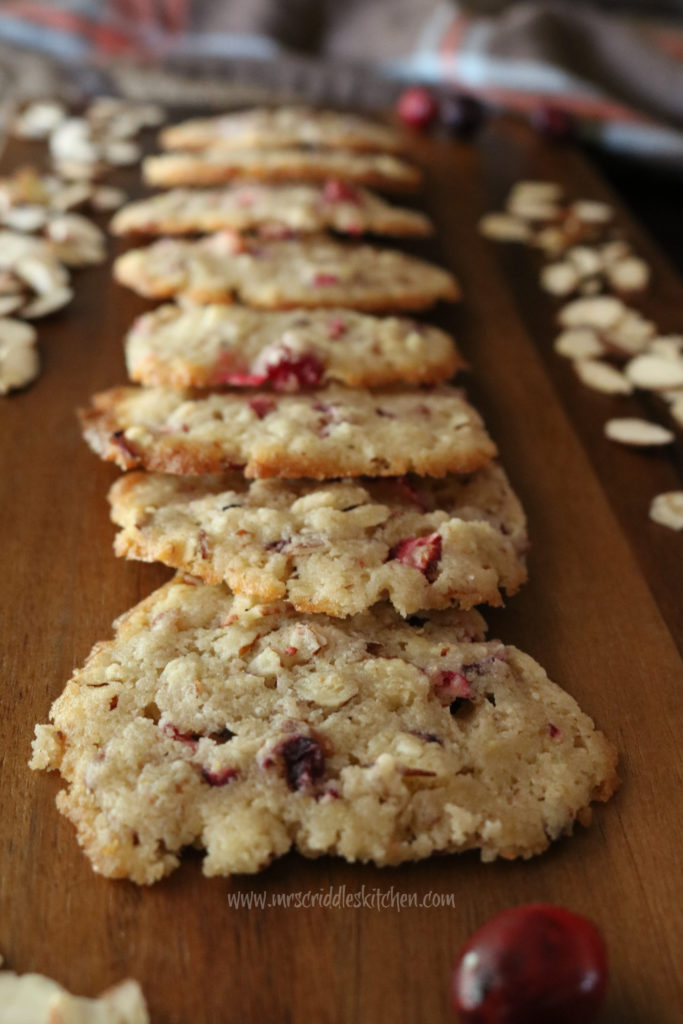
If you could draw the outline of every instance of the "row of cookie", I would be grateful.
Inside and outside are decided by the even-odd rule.
[[[448,274],[397,254],[317,240],[243,241],[224,236],[192,243],[163,242],[120,258],[116,276],[161,295],[191,288],[195,298],[227,298],[234,287],[253,305],[336,307],[281,313],[215,307],[157,310],[137,323],[127,341],[128,366],[143,385],[98,394],[82,418],[86,439],[99,454],[130,470],[111,491],[119,554],[164,561],[193,572],[166,585],[120,620],[114,640],[97,648],[52,709],[53,725],[38,727],[32,767],[61,770],[69,788],[59,797],[97,871],[149,883],[176,867],[182,845],[206,848],[206,874],[257,871],[293,845],[309,857],[327,853],[383,864],[476,847],[485,859],[536,854],[571,827],[593,799],[607,799],[616,784],[614,751],[588,719],[528,656],[484,638],[484,623],[471,606],[522,583],[526,525],[479,417],[456,390],[443,383],[421,391],[452,373],[459,358],[441,333],[398,318],[377,319],[345,307],[382,308],[429,304],[424,274],[438,273],[456,291]],[[320,246],[334,255],[322,281],[300,275]],[[425,619],[407,622],[380,600],[388,595],[400,612],[442,607]],[[387,279],[398,261],[404,274],[398,287]]]

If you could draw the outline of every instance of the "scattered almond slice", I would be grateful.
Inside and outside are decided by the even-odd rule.
[[[559,312],[558,319],[561,325],[565,327],[584,326],[593,327],[597,330],[606,330],[618,323],[628,309],[621,300],[613,296],[600,295],[591,297],[584,297],[576,299],[564,306]]]
[[[567,248],[568,244],[567,237],[564,231],[555,225],[551,225],[543,228],[536,232],[530,240],[532,244],[543,251],[546,256],[553,257],[561,255]]]
[[[68,273],[62,265],[53,257],[37,255],[27,255],[17,260],[13,268],[16,274],[32,289],[40,295],[49,293],[68,284]]]
[[[533,198],[529,196],[509,197],[506,206],[506,211],[510,214],[526,221],[539,222],[552,222],[558,220],[562,212],[561,207],[555,203]]]
[[[625,293],[636,292],[644,290],[650,282],[650,269],[647,263],[638,256],[630,256],[607,264],[605,271],[609,285],[617,291]]]
[[[142,152],[138,144],[122,139],[113,141],[105,145],[103,155],[106,162],[114,166],[129,166],[135,164],[141,159]]]
[[[566,257],[581,278],[592,277],[602,272],[603,268],[603,260],[599,251],[595,248],[587,246],[573,246],[566,252]]]
[[[67,116],[67,112],[63,105],[57,101],[48,100],[29,103],[14,120],[12,127],[12,133],[19,138],[38,140],[47,138],[50,134]]]
[[[683,530],[683,491],[669,491],[657,495],[651,502],[649,513],[650,518],[655,522],[675,530]]]
[[[26,295],[22,293],[15,293],[13,294],[7,293],[0,296],[0,317],[5,317],[19,310],[24,304],[26,300]]]
[[[652,322],[645,319],[639,312],[629,309],[617,324],[603,333],[603,342],[617,354],[623,357],[632,357],[644,352],[649,348],[650,339],[656,335],[656,327]]]
[[[35,329],[30,325],[14,319],[0,318],[0,394],[4,395],[13,390],[23,387],[32,381],[39,374],[40,364],[36,346],[37,337]]]
[[[74,296],[73,290],[69,286],[64,286],[42,294],[25,305],[21,311],[22,316],[29,319],[37,319],[48,315],[62,308],[70,302]]]
[[[106,257],[105,236],[98,226],[84,216],[74,213],[67,213],[52,218],[47,226],[47,234],[52,243],[56,256],[68,266],[85,266],[103,262]]]
[[[40,230],[46,223],[48,214],[45,206],[35,205],[19,205],[5,211],[2,215],[2,223],[12,230],[29,233]]]
[[[657,446],[670,443],[674,440],[673,432],[659,424],[634,417],[628,418],[617,418],[607,421],[604,428],[605,435],[610,439],[626,445],[641,446]]]
[[[616,239],[602,244],[599,251],[604,265],[606,265],[625,258],[631,255],[631,248],[625,241]]]
[[[521,198],[544,202],[559,202],[563,194],[563,188],[556,182],[531,180],[521,180],[512,185],[509,195],[508,201],[513,202]]]
[[[629,362],[625,368],[625,372],[630,381],[637,387],[649,390],[663,390],[683,387],[683,357],[677,359],[659,355],[646,353],[637,357]]]
[[[611,206],[603,202],[584,199],[573,202],[569,208],[570,213],[583,223],[590,224],[604,224],[609,222],[613,218],[614,212]]]
[[[633,384],[619,370],[607,363],[598,360],[586,359],[579,359],[573,364],[580,380],[587,386],[595,390],[608,394],[630,394],[633,390]]]
[[[555,339],[554,348],[559,355],[572,359],[591,359],[603,355],[605,350],[604,346],[599,337],[591,328],[582,327],[580,328],[570,328],[565,330]]]
[[[107,211],[116,210],[126,202],[128,198],[127,193],[122,189],[111,186],[99,186],[93,191],[91,201],[94,208],[99,211]]]
[[[670,411],[672,418],[676,421],[679,426],[683,427],[683,395],[673,401],[670,407]]]
[[[531,237],[531,231],[528,225],[523,220],[506,213],[494,213],[485,214],[479,221],[479,231],[483,236],[496,241],[505,242],[527,242]]]
[[[68,212],[91,201],[93,196],[93,188],[91,183],[87,182],[76,182],[66,185],[59,189],[52,199],[50,205],[52,209],[62,212]]]
[[[542,268],[540,279],[541,288],[553,295],[564,297],[573,293],[579,285],[580,275],[572,264],[567,261],[548,264]]]
[[[651,353],[659,355],[665,358],[677,359],[683,355],[683,335],[661,335],[654,338],[649,342],[648,349]]]
[[[106,166],[100,161],[57,160],[55,163],[55,168],[59,174],[70,182],[91,182],[102,174]]]

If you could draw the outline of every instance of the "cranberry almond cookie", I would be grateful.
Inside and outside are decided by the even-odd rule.
[[[411,477],[344,480],[318,484],[307,481],[274,480],[247,482],[242,475],[183,477],[141,472],[125,474],[109,490],[112,518],[121,528],[114,545],[118,556],[161,562],[189,572],[210,583],[225,581],[233,591],[268,601],[286,598],[297,610],[343,616],[363,611],[386,597],[404,615],[454,604],[467,609],[479,603],[502,604],[501,589],[513,594],[526,579],[524,556],[528,547],[524,515],[502,469],[493,464],[468,477],[449,476],[439,480]]]
[[[162,129],[158,137],[163,149],[197,150],[215,147],[221,149],[246,148],[263,149],[297,147],[357,151],[400,152],[407,149],[409,142],[406,136],[393,128],[357,115],[301,106],[295,107],[282,106],[275,108],[257,108],[207,117],[190,119]]]
[[[91,407],[79,413],[85,439],[96,453],[124,469],[139,468],[186,475],[242,469],[248,478],[270,477],[327,479],[348,476],[395,476],[413,472],[421,475],[442,476],[449,472],[470,472],[489,463],[497,452],[479,416],[457,390],[444,385],[429,391],[365,391],[332,386],[324,390],[287,395],[268,393],[212,393],[200,398],[167,388],[118,387],[95,395]]]
[[[31,768],[60,771],[67,785],[56,800],[97,872],[148,885],[177,868],[183,846],[205,848],[205,875],[257,872],[293,847],[308,857],[330,854],[383,865],[478,847],[483,859],[530,857],[588,818],[591,801],[607,799],[617,786],[615,751],[571,697],[550,681],[533,659],[496,641],[482,643],[477,613],[437,613],[420,627],[408,625],[386,606],[345,621],[294,614],[287,604],[252,605],[224,589],[181,578],[169,583],[118,620],[114,640],[98,644],[51,708],[51,725],[37,725]]]
[[[238,184],[218,189],[176,188],[130,203],[119,210],[109,226],[115,235],[138,234],[171,234],[208,233],[225,229],[274,235],[290,232],[307,233],[331,229],[341,233],[356,235],[364,233],[404,236],[424,236],[432,233],[432,225],[426,216],[416,211],[391,205],[376,194],[331,178],[323,185]]]
[[[391,154],[302,150],[294,148],[269,149],[209,149],[196,153],[170,152],[147,157],[142,164],[143,178],[146,184],[163,188],[186,185],[213,185],[238,180],[323,182],[331,178],[357,185],[373,187],[388,191],[403,191],[417,189],[423,176],[415,166]]]
[[[118,257],[114,264],[114,275],[118,281],[146,298],[183,297],[199,303],[240,301],[251,306],[276,309],[345,307],[365,311],[418,310],[429,307],[440,300],[456,301],[459,297],[459,288],[453,276],[442,268],[395,250],[338,242],[323,235],[281,240],[245,239],[233,232],[224,231],[195,240],[161,239],[146,247],[131,250]]]
[[[296,391],[337,382],[353,387],[374,387],[401,382],[425,384],[448,380],[463,363],[452,338],[435,327],[404,318],[391,317],[379,318],[343,309],[273,312],[232,305],[180,306],[166,304],[138,318],[125,340],[127,370],[132,380],[146,385],[176,388],[271,385],[275,390]]]

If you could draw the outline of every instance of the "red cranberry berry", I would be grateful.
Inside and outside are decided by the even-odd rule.
[[[359,193],[352,185],[340,179],[328,179],[323,186],[323,197],[328,202],[341,202],[358,203],[360,199]]]
[[[438,564],[440,560],[442,551],[442,538],[437,532],[424,537],[407,538],[398,542],[389,552],[388,560],[396,560],[401,563],[416,569],[423,573],[429,582],[433,582],[438,574]]]
[[[324,373],[323,363],[314,355],[308,353],[296,356],[288,357],[284,356],[279,362],[268,367],[267,377],[275,389],[286,391],[297,391],[317,387],[320,383]]]
[[[249,400],[248,405],[260,420],[275,409],[276,405],[275,401],[266,395],[257,395]]]
[[[531,125],[540,135],[553,142],[563,142],[570,141],[575,133],[575,122],[571,114],[559,107],[547,105],[538,108],[531,113],[530,118]]]
[[[473,136],[481,125],[484,119],[484,107],[476,98],[464,95],[447,95],[441,101],[439,113],[440,122],[444,129],[450,134],[464,138]]]
[[[435,121],[439,113],[437,101],[429,90],[423,87],[411,87],[402,92],[397,103],[397,114],[400,120],[407,126],[418,131],[426,131]]]
[[[596,926],[588,919],[561,907],[541,904],[531,904],[508,909],[492,918],[473,935],[460,953],[452,979],[452,1002],[463,1024],[576,1024],[590,1024],[603,1001],[607,976],[607,955],[604,942]]]
[[[323,751],[319,743],[311,737],[300,735],[285,741],[279,745],[277,752],[282,758],[284,763],[287,782],[290,789],[307,791],[311,790],[315,782],[323,776],[325,769],[325,759]]]

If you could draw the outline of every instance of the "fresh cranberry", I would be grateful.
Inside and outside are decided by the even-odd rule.
[[[305,354],[298,356],[284,357],[277,363],[270,365],[267,369],[267,378],[276,390],[293,391],[317,387],[320,383],[324,373],[324,366],[317,357],[311,354]]]
[[[452,980],[452,1002],[463,1024],[578,1024],[589,1024],[603,1001],[607,976],[607,955],[604,942],[595,925],[588,919],[561,907],[541,903],[507,909],[488,921],[468,941],[457,960]]]
[[[307,791],[311,789],[316,781],[321,778],[325,770],[325,759],[323,751],[319,743],[311,737],[300,735],[284,741],[275,751],[284,761],[286,778],[290,789]]]
[[[345,181],[338,179],[328,179],[323,186],[323,198],[328,202],[347,202],[357,204],[360,198],[358,191]]]
[[[438,564],[440,560],[442,551],[442,540],[440,534],[434,533],[424,537],[415,537],[401,540],[390,550],[388,560],[396,560],[401,563],[416,569],[423,573],[429,582],[433,582],[438,574]]]
[[[275,401],[266,395],[257,395],[249,400],[248,405],[257,416],[260,419],[262,419],[268,414],[273,411],[276,405]]]
[[[439,120],[444,129],[451,134],[465,138],[474,135],[481,125],[484,119],[484,107],[477,99],[464,95],[448,95],[441,100],[439,111]]]
[[[432,125],[438,116],[438,105],[435,98],[427,88],[421,87],[411,87],[402,92],[397,103],[397,114],[400,120],[407,126],[418,131],[424,131]]]
[[[571,114],[559,107],[547,105],[538,108],[530,114],[530,122],[533,128],[541,135],[550,141],[557,142],[565,142],[571,140],[575,133],[575,121]]]

